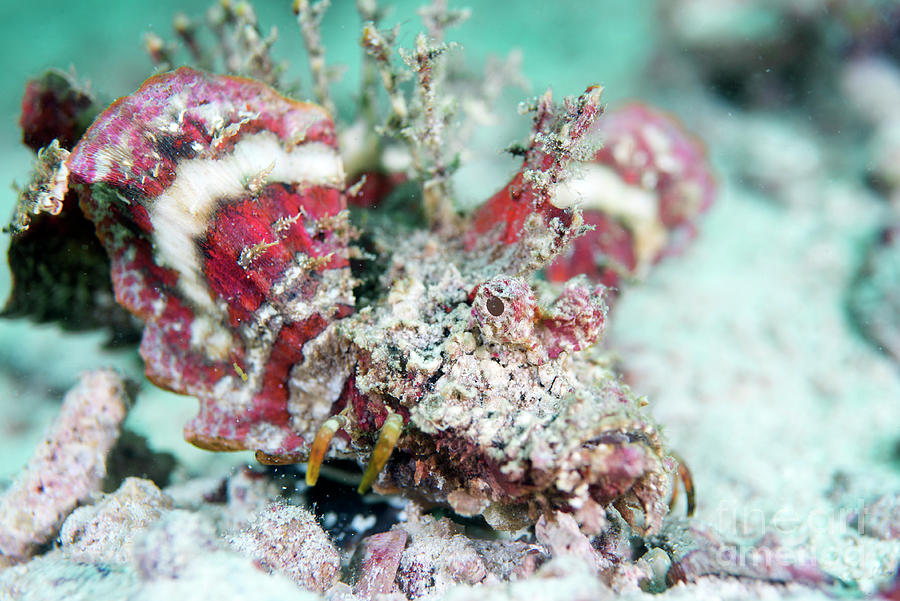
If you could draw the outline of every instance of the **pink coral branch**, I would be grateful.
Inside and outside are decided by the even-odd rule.
[[[106,472],[107,455],[118,438],[120,426],[126,415],[130,400],[123,380],[113,370],[98,370],[83,374],[78,384],[66,394],[61,411],[25,468],[0,498],[0,566],[17,563],[30,557],[36,548],[54,536],[63,520],[77,505],[99,492]]]

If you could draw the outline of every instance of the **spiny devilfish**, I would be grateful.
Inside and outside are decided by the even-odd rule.
[[[314,484],[324,457],[350,457],[369,462],[360,490],[396,491],[450,505],[462,515],[482,514],[496,527],[516,528],[555,508],[581,515],[613,503],[632,524],[656,531],[666,511],[676,465],[638,398],[599,363],[591,347],[601,336],[606,316],[603,287],[576,278],[554,299],[551,287],[532,278],[585,230],[579,208],[553,202],[567,165],[601,113],[598,87],[557,107],[547,93],[536,102],[534,130],[521,169],[510,184],[475,213],[435,230],[368,232],[380,268],[376,300],[360,307],[353,291],[358,282],[349,260],[362,254],[351,244],[358,233],[348,220],[344,174],[332,120],[322,107],[285,98],[258,81],[183,69],[150,78],[135,94],[118,100],[98,117],[62,166],[68,173],[68,196],[76,196],[110,256],[116,300],[145,322],[141,348],[148,377],[160,386],[199,398],[200,412],[185,428],[186,439],[212,451],[250,449],[265,463],[309,461],[307,480]]]

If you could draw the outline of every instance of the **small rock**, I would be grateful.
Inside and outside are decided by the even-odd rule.
[[[277,572],[286,576],[306,590],[323,593],[337,583],[340,575],[340,555],[324,531],[316,521],[314,515],[306,509],[278,501],[271,504],[250,518],[248,526],[233,536],[230,542],[234,549],[252,559],[266,572]]]
[[[402,529],[396,528],[391,530],[366,537],[362,542],[359,549],[360,558],[359,575],[354,590],[356,594],[364,598],[371,598],[378,594],[391,593],[397,590],[395,580],[397,572],[409,535]]]
[[[550,520],[542,515],[535,527],[535,534],[538,541],[549,549],[552,557],[572,556],[582,560],[595,571],[599,566],[601,559],[593,548],[589,539],[581,532],[575,519],[569,514],[557,511]]]
[[[526,578],[532,575],[547,558],[547,554],[542,546],[515,540],[495,540],[471,539],[471,543],[483,560],[490,573],[502,581],[514,581]]]
[[[135,542],[133,550],[133,559],[137,572],[143,580],[150,580],[161,578],[179,578],[190,562],[203,554],[216,551],[221,547],[218,543],[214,524],[200,513],[176,509],[169,512],[153,525]]]
[[[253,517],[264,510],[268,506],[279,496],[280,490],[271,479],[264,474],[245,467],[227,478],[224,485],[225,501],[226,505],[222,516],[224,530],[236,531],[246,528]]]
[[[63,524],[59,538],[65,555],[72,560],[93,563],[99,562],[124,564],[131,561],[136,539],[167,511],[172,508],[172,500],[150,481],[138,478],[126,478],[120,488],[113,493],[105,496],[96,504],[79,508],[73,512]]]
[[[489,572],[483,560],[469,539],[462,533],[461,528],[445,517],[439,520],[429,516],[420,514],[418,507],[411,503],[408,507],[408,521],[400,526],[409,534],[411,541],[404,552],[398,570],[397,581],[402,592],[413,599],[428,595],[439,595],[455,584],[473,584],[497,580]]]

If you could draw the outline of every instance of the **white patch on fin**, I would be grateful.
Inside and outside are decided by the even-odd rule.
[[[566,208],[577,205],[583,210],[595,210],[607,214],[623,223],[632,233],[635,239],[637,266],[637,275],[643,276],[667,241],[667,232],[658,214],[658,200],[653,193],[639,186],[633,186],[624,182],[612,168],[596,164],[585,164],[575,175],[555,187],[550,203],[559,208]]]
[[[156,257],[160,264],[177,271],[179,275],[178,287],[194,307],[213,315],[221,314],[203,277],[202,263],[195,241],[208,230],[209,221],[220,203],[248,195],[245,185],[249,178],[272,166],[268,181],[337,187],[343,185],[344,173],[340,158],[335,149],[323,143],[309,142],[286,151],[283,143],[270,131],[246,136],[236,143],[232,152],[214,159],[200,158],[185,160],[179,163],[174,181],[148,207],[153,229],[153,243]]]

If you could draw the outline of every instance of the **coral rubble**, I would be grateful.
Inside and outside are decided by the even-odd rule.
[[[127,478],[117,491],[113,492],[94,504],[77,508],[65,521],[60,530],[59,539],[63,553],[75,561],[106,563],[127,563],[132,560],[134,540],[141,534],[167,510],[172,508],[172,500],[149,481],[137,478]]]
[[[133,565],[140,578],[146,582],[179,578],[184,577],[190,563],[200,556],[216,553],[224,549],[224,544],[217,536],[216,528],[212,519],[204,514],[183,509],[174,509],[164,513],[146,529],[133,543],[131,553]]]
[[[724,540],[712,527],[700,524],[687,524],[674,520],[665,534],[663,543],[673,561],[666,574],[667,583],[690,582],[707,575],[728,575],[743,578],[785,583],[801,583],[811,587],[822,587],[833,582],[833,578],[823,571],[812,552],[807,549],[783,552],[776,536],[767,536],[751,545]]]
[[[298,507],[275,503],[253,516],[246,527],[234,536],[231,543],[235,549],[252,558],[266,571],[276,571],[288,577],[304,589],[321,593],[328,590],[337,583],[340,575],[340,557],[336,549],[308,510]]]
[[[0,497],[0,564],[9,565],[26,560],[41,546],[54,537],[63,521],[76,506],[100,492],[106,470],[107,455],[117,440],[121,423],[124,419],[131,401],[124,382],[117,374],[109,370],[98,370],[83,374],[78,385],[66,394],[60,414],[24,470]]]
[[[400,589],[410,598],[417,598],[431,594],[440,594],[447,591],[453,584],[465,584],[472,585],[493,580],[483,560],[470,540],[462,534],[461,529],[447,518],[437,520],[429,516],[413,516],[403,527],[411,537],[400,560],[396,579]]]
[[[387,594],[398,590],[395,580],[402,556],[408,540],[408,535],[405,530],[397,528],[366,537],[359,546],[358,575],[353,589],[356,594],[364,598],[372,597],[377,594]]]

